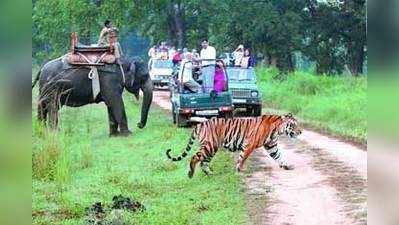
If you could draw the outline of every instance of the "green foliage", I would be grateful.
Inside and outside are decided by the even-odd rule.
[[[312,74],[301,72],[297,72],[290,74],[283,80],[279,80],[275,79],[278,72],[276,69],[257,68],[257,73],[259,81],[259,86],[263,94],[263,98],[266,105],[289,111],[304,119],[311,125],[341,136],[343,136],[364,143],[367,138],[367,96],[366,92],[367,84],[367,77],[357,78],[349,76],[339,76],[335,77],[327,76],[316,76]]]
[[[54,137],[40,128],[33,112],[33,148],[34,154],[45,149],[48,154],[54,151],[58,153],[56,157],[46,161],[60,166],[45,167],[48,175],[56,172],[59,168],[69,168],[64,175],[69,178],[59,182],[55,179],[45,179],[39,174],[46,174],[37,170],[38,166],[34,166],[32,205],[33,224],[83,224],[85,217],[85,208],[96,202],[101,201],[109,206],[114,195],[120,194],[134,198],[144,204],[146,208],[145,212],[139,213],[124,212],[123,218],[127,224],[244,224],[247,218],[246,213],[244,195],[241,190],[240,179],[234,168],[232,153],[220,151],[210,165],[216,174],[210,177],[205,176],[198,167],[193,179],[189,179],[187,175],[189,156],[180,162],[172,162],[166,158],[165,149],[173,148],[173,154],[178,154],[186,146],[191,130],[173,127],[170,114],[152,105],[147,126],[141,131],[133,125],[139,120],[140,112],[139,102],[134,102],[131,95],[125,95],[125,101],[127,116],[134,135],[126,138],[108,138],[107,112],[104,105],[93,105],[77,108],[65,108],[61,110],[60,129]],[[64,166],[62,157],[68,162],[68,167]]]
[[[98,36],[104,22],[107,18],[111,18],[116,26],[127,26],[130,24],[125,22],[125,16],[132,7],[131,1],[124,0],[100,1],[78,0],[38,0],[34,2],[32,19],[33,23],[33,33],[32,37],[34,57],[38,60],[53,58],[65,54],[69,47],[71,32],[77,32],[81,42],[88,44],[97,41]]]
[[[244,44],[256,52],[264,55],[269,64],[274,64],[283,72],[295,70],[295,60],[294,53],[299,52],[316,63],[317,74],[339,74],[347,70],[356,75],[363,72],[363,64],[366,58],[366,8],[364,0],[326,1],[311,0],[307,1],[275,0],[270,1],[212,0],[201,1],[197,0],[150,1],[144,0],[131,1],[125,0],[98,1],[86,0],[38,0],[34,2],[33,15],[33,39],[34,57],[38,59],[55,57],[65,53],[69,45],[69,33],[76,30],[84,42],[95,42],[104,20],[109,17],[116,26],[127,33],[131,32],[133,28],[149,39],[154,44],[166,40],[180,47],[198,48],[201,38],[208,37],[212,45],[216,46],[219,54],[223,51],[232,51],[239,44]]]

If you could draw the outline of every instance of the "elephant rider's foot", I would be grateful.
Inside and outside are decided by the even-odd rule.
[[[131,135],[133,133],[129,130],[122,130],[124,131],[120,131],[118,135],[118,136],[122,136],[126,137]]]
[[[143,129],[145,126],[146,125],[140,122],[138,124],[137,122],[137,127],[141,129]]]

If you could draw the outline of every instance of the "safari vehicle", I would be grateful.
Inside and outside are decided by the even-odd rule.
[[[180,69],[171,87],[171,98],[173,122],[179,127],[185,126],[190,122],[202,122],[205,118],[218,117],[222,117],[229,118],[233,116],[234,108],[232,102],[232,97],[227,85],[226,90],[216,94],[213,90],[213,79],[215,72],[215,67],[214,60],[201,60],[204,61],[210,61],[211,64],[203,66],[196,70],[192,65],[192,61],[183,61],[180,66]],[[198,81],[198,93],[188,89],[184,81],[188,76]]]
[[[172,60],[166,59],[157,59],[151,58],[148,63],[149,73],[155,87],[159,87],[168,86],[170,83],[172,77],[173,69],[173,65]]]
[[[229,83],[229,87],[232,93],[233,100],[233,104],[235,109],[245,109],[248,114],[254,116],[261,116],[262,103],[261,94],[258,89],[256,83],[256,77],[255,72],[253,68],[229,67],[228,66],[227,71]]]

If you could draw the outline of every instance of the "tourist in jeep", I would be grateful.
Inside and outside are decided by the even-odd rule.
[[[193,66],[192,62],[187,60],[183,59],[182,64],[183,66],[180,67],[181,72],[180,72],[182,75],[183,89],[191,93],[197,93],[202,91],[202,87],[200,84],[199,77],[197,71]]]
[[[210,46],[208,40],[204,38],[201,44],[202,48],[200,52],[200,56],[201,60],[209,60],[207,61],[202,61],[202,66],[213,65],[215,62],[211,60],[215,60],[216,58],[216,51],[214,47]]]
[[[240,64],[241,68],[249,68],[254,67],[254,59],[249,48],[246,48],[244,52],[244,55],[241,60]]]
[[[232,54],[234,59],[234,66],[239,67],[244,54],[244,47],[241,43],[234,51]]]
[[[214,77],[214,87],[213,87],[215,92],[218,93],[225,91],[227,89],[226,86],[226,79],[227,81],[225,74],[225,65],[223,60],[218,59],[217,61],[216,59],[216,65]]]

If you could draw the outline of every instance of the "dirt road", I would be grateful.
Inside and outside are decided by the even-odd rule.
[[[246,171],[241,174],[247,199],[247,205],[251,219],[250,224],[293,225],[322,225],[345,224],[367,224],[367,152],[354,146],[309,130],[305,130],[296,142],[286,138],[281,138],[279,143],[284,155],[290,163],[294,164],[296,168],[292,171],[281,170],[276,163],[268,156],[262,148],[255,151],[248,161]],[[154,102],[166,110],[171,110],[168,91],[155,91],[154,96]]]

